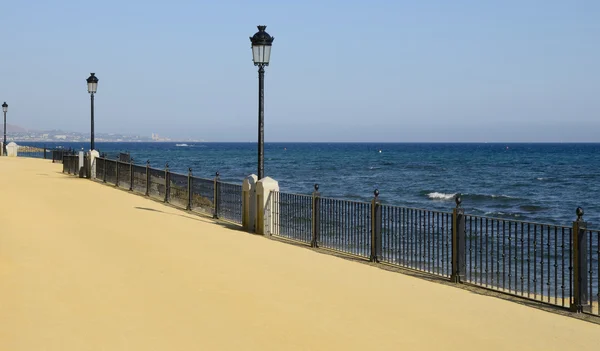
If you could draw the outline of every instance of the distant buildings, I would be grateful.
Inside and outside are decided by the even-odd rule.
[[[12,128],[7,128],[7,141],[40,142],[90,142],[90,137],[89,133],[68,132],[59,130],[45,131],[32,131],[16,126],[9,126]],[[202,140],[195,140],[190,138],[173,140],[165,137],[161,137],[156,133],[152,133],[150,137],[145,136],[126,135],[114,133],[95,133],[95,141],[100,142],[171,142],[175,141],[186,142],[202,142]]]
[[[161,142],[167,141],[171,141],[171,139],[167,138],[160,138],[158,133],[152,133],[151,136],[152,141]]]

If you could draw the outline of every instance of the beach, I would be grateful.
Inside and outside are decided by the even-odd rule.
[[[520,304],[435,283],[246,233],[235,226],[185,212],[149,199],[91,181],[61,174],[62,166],[46,160],[2,157],[0,164],[0,350],[362,350],[372,348],[382,350],[414,349],[425,350],[596,350],[600,344],[600,325],[536,309]]]

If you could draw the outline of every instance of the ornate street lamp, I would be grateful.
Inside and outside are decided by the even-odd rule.
[[[264,176],[264,74],[265,72],[264,67],[269,65],[272,42],[275,40],[265,30],[267,26],[261,25],[257,26],[259,31],[250,38],[252,45],[253,61],[255,66],[259,66],[259,94],[258,135],[258,180],[262,179]]]
[[[4,129],[3,148],[3,155],[7,156],[6,155],[6,115],[8,106],[6,102],[5,101],[2,105],[2,108],[4,116]]]
[[[88,89],[88,93],[90,93],[91,99],[91,150],[95,150],[94,135],[94,95],[97,91],[98,79],[95,75],[95,73],[91,73],[90,77],[87,80]]]

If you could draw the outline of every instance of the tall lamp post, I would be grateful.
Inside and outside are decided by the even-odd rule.
[[[97,91],[98,79],[95,75],[95,73],[91,73],[90,77],[88,79],[87,77],[88,93],[90,94],[91,98],[91,146],[90,144],[91,150],[95,150],[94,135],[94,95]]]
[[[262,179],[264,176],[264,74],[265,72],[264,67],[269,65],[272,42],[275,40],[265,31],[266,27],[265,25],[260,25],[256,27],[260,30],[250,38],[252,45],[253,61],[255,66],[259,67],[258,71],[259,75],[259,102],[258,125],[258,180]]]
[[[7,130],[6,123],[6,115],[8,106],[6,102],[5,101],[2,105],[2,107],[4,118],[4,133],[3,144],[3,148],[2,152],[6,157],[6,128]]]

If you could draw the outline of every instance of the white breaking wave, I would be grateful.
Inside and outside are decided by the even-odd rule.
[[[432,192],[427,195],[430,199],[445,200],[450,200],[454,198],[455,194],[449,194],[436,192]]]
[[[177,147],[186,147],[190,145],[183,143],[185,144],[176,144]]]

